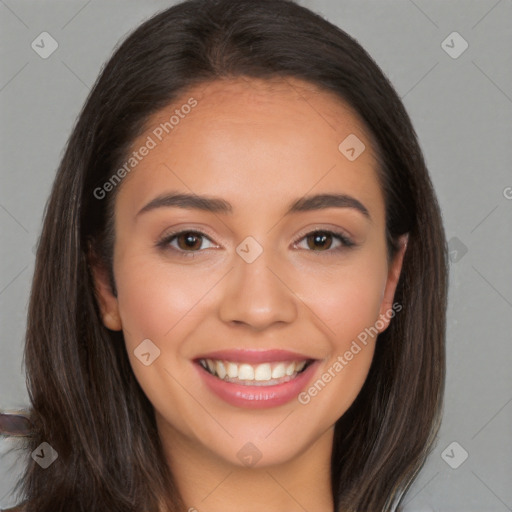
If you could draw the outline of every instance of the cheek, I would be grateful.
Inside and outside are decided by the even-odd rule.
[[[386,284],[387,268],[385,257],[379,258],[369,253],[353,259],[352,264],[340,265],[338,268],[322,274],[311,274],[304,284],[302,297],[324,323],[324,329],[336,350],[341,350],[364,329],[374,324],[378,318]]]
[[[313,279],[316,285],[308,288],[313,291],[305,301],[322,321],[319,325],[323,325],[322,329],[329,342],[329,351],[322,363],[317,380],[302,395],[301,402],[312,412],[326,418],[327,423],[336,421],[348,408],[356,398],[366,379],[373,357],[377,336],[376,323],[379,319],[380,308],[386,283],[387,267],[385,257],[376,257],[379,251],[362,255],[352,264],[341,267],[336,271],[320,277],[316,275]]]
[[[185,361],[181,353],[183,340],[187,339],[201,321],[200,317],[206,315],[205,304],[201,299],[214,284],[213,276],[198,272],[186,272],[173,269],[171,265],[158,263],[150,263],[135,257],[122,260],[116,270],[119,307],[127,351],[134,374],[143,391],[157,411],[164,411],[168,422],[184,431],[190,430],[187,422],[194,418],[193,425],[205,422],[196,403],[184,389],[184,385],[189,377],[191,365],[190,361]],[[160,351],[157,358],[147,366],[142,363],[135,354],[142,352],[138,348],[142,341],[147,339],[151,340]]]
[[[176,332],[181,332],[197,318],[198,306],[203,296],[214,283],[212,276],[205,272],[192,271],[188,272],[180,267],[161,263],[149,264],[134,258],[131,262],[127,261],[118,267],[118,299],[121,318],[128,343],[135,343],[147,338],[163,341],[176,338]]]

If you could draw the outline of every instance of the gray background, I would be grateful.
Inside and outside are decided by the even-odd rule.
[[[512,509],[512,376],[511,371],[512,255],[512,0],[450,1],[402,0],[379,1],[303,0],[299,3],[318,12],[356,38],[371,54],[391,80],[403,100],[418,134],[439,198],[452,253],[447,336],[448,370],[444,419],[437,445],[405,500],[405,511],[503,512]],[[28,406],[22,363],[24,328],[34,260],[33,248],[41,227],[42,213],[62,151],[78,113],[102,65],[120,39],[143,20],[175,2],[135,0],[46,1],[0,0],[1,51],[0,84],[1,139],[0,148],[0,303],[1,325],[0,352],[0,409],[14,409]],[[14,453],[6,454],[11,441],[1,440],[0,449],[0,507],[14,504],[9,494],[22,465]],[[60,46],[48,59],[42,59],[30,46],[43,30],[49,32]],[[463,48],[461,39],[445,38],[456,30],[470,46],[458,58],[451,57]]]

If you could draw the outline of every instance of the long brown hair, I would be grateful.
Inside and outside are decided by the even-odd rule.
[[[290,0],[189,0],[169,8],[144,22],[119,46],[104,67],[86,101],[68,141],[45,212],[29,304],[25,356],[33,433],[27,440],[27,454],[46,441],[58,454],[57,461],[44,471],[31,457],[19,486],[19,497],[30,502],[30,512],[156,512],[162,502],[172,510],[186,510],[163,455],[151,405],[136,381],[125,350],[122,333],[106,330],[99,315],[88,257],[92,246],[110,271],[112,284],[112,215],[115,190],[100,201],[93,191],[111,177],[123,160],[132,141],[141,133],[149,117],[195,85],[228,77],[299,78],[334,93],[356,111],[373,137],[385,199],[388,246],[393,254],[398,236],[410,233],[395,300],[403,309],[380,336],[367,380],[351,408],[336,422],[331,464],[331,484],[336,511],[390,511],[396,508],[432,447],[440,422],[445,370],[445,328],[447,276],[447,253],[440,211],[413,126],[397,94],[376,63],[354,39],[318,15]]]

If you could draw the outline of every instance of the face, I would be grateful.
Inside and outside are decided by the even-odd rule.
[[[212,83],[193,89],[149,120],[147,131],[132,144],[138,161],[119,185],[115,206],[114,273],[118,297],[113,296],[102,269],[96,268],[95,279],[105,325],[112,330],[123,330],[127,351],[135,376],[154,407],[161,433],[202,450],[206,456],[241,466],[254,452],[261,454],[259,466],[283,463],[299,456],[329,432],[358,395],[367,375],[377,342],[374,332],[386,329],[393,314],[393,297],[400,270],[403,248],[391,262],[387,257],[384,198],[377,176],[377,166],[368,135],[355,114],[337,98],[297,79],[279,82],[239,79]]]

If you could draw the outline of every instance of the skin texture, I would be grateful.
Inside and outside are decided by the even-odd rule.
[[[187,506],[200,512],[241,511],[331,511],[330,462],[334,425],[355,399],[367,376],[377,340],[373,338],[306,406],[295,400],[266,410],[241,408],[226,403],[206,388],[192,359],[209,351],[239,348],[292,350],[320,360],[309,385],[319,379],[350,347],[359,334],[390,311],[405,249],[405,238],[396,259],[388,262],[385,238],[385,207],[369,136],[355,114],[336,97],[298,80],[271,81],[237,78],[195,87],[149,121],[147,132],[134,141],[133,148],[139,148],[154,129],[192,96],[199,102],[123,181],[115,205],[114,273],[118,296],[111,293],[104,269],[95,267],[96,290],[106,328],[122,331],[135,376],[154,407],[165,452]],[[232,203],[231,214],[163,207],[137,215],[138,211],[159,194],[172,191],[220,197]],[[320,193],[350,194],[368,209],[370,220],[353,208],[333,208],[283,215],[289,204],[300,197]],[[176,238],[165,249],[157,246],[158,241],[173,230],[201,231],[207,235],[197,240],[194,257],[180,256],[188,247]],[[357,160],[349,161],[337,147],[352,132],[367,146]],[[162,352],[150,366],[144,366],[133,353],[143,339],[150,339]],[[235,250],[248,235],[258,241],[264,251],[254,262],[246,263]],[[344,247],[334,236],[315,246],[314,236],[306,236],[314,230],[340,230],[355,242],[355,247]],[[253,443],[262,455],[254,467],[246,467],[236,454],[247,442]],[[382,332],[390,320],[383,320]]]

